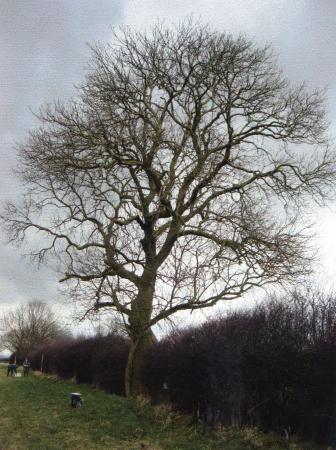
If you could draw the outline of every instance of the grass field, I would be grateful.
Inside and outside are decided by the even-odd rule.
[[[272,450],[309,448],[293,444],[288,445],[280,439],[264,435],[252,429],[242,431],[222,430],[206,433],[192,423],[191,419],[174,414],[166,407],[152,407],[140,401],[136,402],[95,390],[88,386],[65,382],[49,377],[38,375],[31,375],[27,378],[14,378],[6,376],[6,366],[0,363],[0,449],[5,450],[85,450],[105,449],[114,450],[228,450],[267,449]],[[84,404],[82,408],[71,409],[69,405],[69,394],[73,391],[82,393]]]

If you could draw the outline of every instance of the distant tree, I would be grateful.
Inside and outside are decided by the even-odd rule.
[[[4,313],[0,321],[0,344],[3,349],[7,349],[16,353],[18,357],[25,357],[36,347],[49,342],[58,338],[63,337],[68,334],[61,326],[56,319],[49,305],[40,301],[34,301],[21,305],[12,311]]]
[[[41,262],[47,255],[56,256],[74,296],[85,303],[88,311],[111,307],[123,316],[131,344],[125,379],[127,395],[135,395],[142,391],[140,376],[146,350],[155,340],[151,327],[177,312],[211,307],[219,301],[236,299],[253,287],[276,282],[285,282],[309,271],[310,254],[307,250],[307,234],[299,228],[299,219],[311,199],[322,202],[335,177],[334,154],[329,150],[323,95],[316,91],[309,93],[303,85],[292,87],[276,65],[269,48],[260,48],[244,37],[235,38],[186,21],[175,29],[155,26],[149,34],[125,30],[117,35],[115,44],[94,47],[91,69],[84,83],[78,89],[79,97],[65,106],[59,103],[40,111],[41,125],[19,149],[20,173],[27,190],[22,204],[9,203],[2,217],[11,241],[21,242],[35,231],[46,237],[46,244],[33,249],[31,254]]]

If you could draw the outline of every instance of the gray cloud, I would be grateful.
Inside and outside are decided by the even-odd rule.
[[[108,40],[111,32],[111,26],[120,23],[123,17],[123,3],[118,0],[102,0],[98,1],[84,0],[51,0],[2,0],[0,7],[0,110],[0,202],[16,198],[20,189],[12,171],[16,163],[14,144],[24,138],[28,130],[37,124],[31,110],[36,111],[44,103],[71,97],[75,91],[73,85],[82,79],[90,53],[87,43],[97,40]],[[53,301],[56,297],[57,275],[47,268],[36,270],[28,259],[22,259],[18,249],[3,244],[0,248],[0,302],[18,302],[28,300],[35,297]]]
[[[188,15],[192,15],[204,23],[208,23],[216,29],[234,34],[245,33],[261,45],[269,42],[279,56],[279,62],[290,79],[296,82],[300,82],[304,80],[313,87],[329,87],[329,93],[330,103],[335,104],[336,91],[334,75],[336,67],[336,28],[335,24],[336,4],[333,0],[325,0],[321,3],[314,0],[258,0],[254,1],[246,0],[213,0],[206,2],[202,0],[186,0],[182,2],[175,0],[168,1],[148,0],[142,3],[135,0],[126,0],[124,15],[127,23],[139,28],[148,27],[159,18],[164,20],[168,23],[177,21]],[[336,119],[336,107],[331,107],[331,112]]]

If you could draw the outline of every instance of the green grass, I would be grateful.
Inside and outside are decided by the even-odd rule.
[[[229,450],[265,449],[274,450],[309,448],[293,444],[288,445],[284,441],[258,432],[252,429],[237,431],[225,429],[214,432],[204,432],[193,424],[190,418],[179,416],[166,407],[162,406],[154,408],[141,401],[137,402],[95,390],[85,385],[78,386],[71,382],[65,382],[46,376],[31,375],[27,378],[14,378],[5,376],[6,365],[0,364],[0,450],[97,450],[101,449],[120,450]],[[72,410],[69,406],[69,394],[74,391],[82,393],[84,404],[82,408]]]

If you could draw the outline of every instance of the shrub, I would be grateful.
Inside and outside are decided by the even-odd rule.
[[[143,377],[148,393],[154,403],[168,400],[180,411],[191,413],[205,424],[243,425],[290,434],[296,433],[305,439],[334,445],[336,441],[335,421],[336,395],[335,381],[336,377],[336,326],[335,301],[332,297],[322,302],[293,295],[289,301],[272,301],[247,312],[235,313],[171,335],[156,344],[148,353]]]
[[[111,335],[106,337],[101,336],[58,341],[46,346],[41,347],[30,354],[29,357],[32,363],[33,370],[41,370],[41,362],[43,372],[54,374],[64,379],[75,378],[77,383],[93,383],[98,386],[111,392],[122,395],[124,392],[124,374],[128,352],[128,343],[126,339],[120,336],[115,335]]]
[[[93,362],[94,372],[93,381],[96,386],[100,388],[119,395],[124,395],[124,375],[127,361],[129,345],[127,340],[121,336],[111,335],[100,339],[100,344],[93,356]]]
[[[248,426],[290,434],[296,433],[302,438],[331,445],[336,445],[336,406],[336,303],[332,297],[321,302],[293,295],[290,301],[271,301],[252,310],[233,314],[167,336],[147,351],[143,374],[143,382],[153,403],[170,403],[177,410],[192,414],[205,425]],[[62,340],[38,349],[30,355],[33,369],[40,369],[43,354],[43,370],[65,378],[75,377],[77,382],[93,383],[97,387],[124,396],[124,376],[129,346],[127,339],[116,335],[83,339]]]

